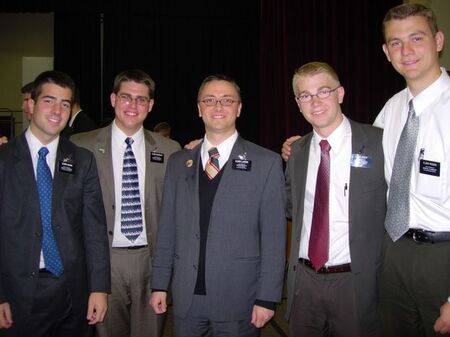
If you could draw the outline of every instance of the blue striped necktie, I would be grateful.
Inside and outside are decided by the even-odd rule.
[[[43,232],[42,248],[44,259],[46,269],[56,276],[60,276],[63,272],[63,266],[59,251],[55,241],[52,226],[52,175],[46,161],[46,157],[49,151],[46,147],[42,147],[38,152],[39,156],[37,166],[37,185],[40,207],[40,214]]]
[[[131,146],[134,142],[131,137],[127,137],[125,141],[127,145],[124,155],[123,164],[122,187],[121,212],[121,231],[127,239],[133,242],[137,239],[143,230],[142,216],[140,195],[139,188],[139,182],[137,165],[133,151]]]

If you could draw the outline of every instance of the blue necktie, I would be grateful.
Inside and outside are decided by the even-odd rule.
[[[125,141],[127,145],[124,155],[123,164],[122,187],[121,224],[121,231],[127,239],[133,242],[137,239],[143,230],[142,216],[138,173],[136,160],[131,146],[133,142],[133,138],[127,137]]]
[[[37,187],[39,196],[41,223],[42,223],[43,233],[42,248],[44,259],[46,269],[56,276],[60,276],[63,272],[63,266],[59,251],[55,241],[52,226],[52,177],[51,172],[46,162],[46,157],[49,152],[46,147],[42,147],[38,152],[39,156],[37,167]]]

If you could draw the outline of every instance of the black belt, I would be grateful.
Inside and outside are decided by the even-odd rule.
[[[429,243],[450,242],[450,232],[437,232],[420,229],[409,229],[404,235],[404,236],[413,240],[416,242],[427,243]]]
[[[146,248],[149,246],[147,245],[139,245],[137,246],[133,246],[117,247],[113,247],[114,249],[129,250],[134,250],[139,249]]]
[[[321,267],[317,272],[311,262],[307,259],[299,258],[299,263],[300,263],[312,269],[317,273],[322,274],[340,273],[347,272],[351,272],[351,264],[349,263],[340,265],[330,266],[325,267],[327,266]]]

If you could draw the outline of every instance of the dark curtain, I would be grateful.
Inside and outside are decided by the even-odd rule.
[[[305,63],[313,61],[325,61],[335,68],[346,91],[343,107],[343,114],[359,122],[372,123],[387,99],[404,86],[404,82],[387,61],[381,48],[382,42],[381,25],[384,15],[388,9],[402,2],[398,0],[359,0],[355,1],[345,0],[341,1],[319,0],[261,0],[261,75],[260,94],[261,99],[260,130],[260,144],[278,152],[285,138],[291,135],[304,134],[310,131],[311,127],[301,115],[295,102],[292,86],[292,76],[295,69]]]
[[[343,108],[344,113],[354,120],[371,123],[387,99],[404,86],[403,80],[392,68],[382,52],[381,22],[386,11],[402,0],[249,0],[243,1],[231,0],[225,3],[217,0],[186,2],[167,0],[91,2],[73,3],[50,1],[20,0],[1,4],[0,10],[22,12],[55,10],[55,68],[66,71],[73,76],[81,88],[82,106],[98,121],[112,117],[109,99],[114,77],[119,71],[129,68],[142,68],[156,80],[156,102],[154,110],[146,122],[146,128],[152,128],[158,121],[166,121],[173,125],[175,139],[182,143],[203,135],[203,127],[196,110],[196,95],[201,80],[209,74],[224,73],[235,78],[241,87],[243,99],[243,113],[238,122],[238,129],[243,136],[278,152],[283,140],[290,135],[307,133],[311,128],[299,113],[293,98],[291,80],[294,69],[309,61],[326,61],[336,69],[346,90]],[[100,19],[104,17],[103,69],[101,63]]]
[[[90,12],[70,12],[62,11],[55,13],[54,20],[54,69],[68,73],[74,80],[80,93],[81,108],[85,111],[99,124],[102,119],[100,100],[102,94],[101,89],[101,57],[100,53],[101,49],[100,38],[101,18],[100,13]]]
[[[173,137],[182,143],[204,136],[203,125],[197,111],[197,90],[203,78],[211,74],[220,73],[233,77],[241,87],[243,99],[243,111],[238,123],[238,129],[243,136],[254,141],[258,140],[259,84],[259,1],[252,0],[239,3],[232,1],[225,6],[221,1],[179,2],[175,5],[171,2],[157,1],[148,3],[138,10],[127,8],[124,2],[104,14],[104,82],[105,90],[108,94],[103,105],[110,108],[109,97],[115,75],[122,70],[130,68],[142,68],[156,81],[155,105],[151,114],[144,125],[151,129],[157,122],[164,121],[171,123]],[[112,108],[104,115],[112,117]]]

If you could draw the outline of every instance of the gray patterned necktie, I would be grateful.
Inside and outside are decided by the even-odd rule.
[[[386,217],[385,224],[386,229],[393,241],[397,240],[409,229],[410,211],[410,186],[412,166],[419,128],[419,118],[415,113],[412,98],[409,102],[409,107],[408,118],[402,131],[396,152],[390,183]]]

